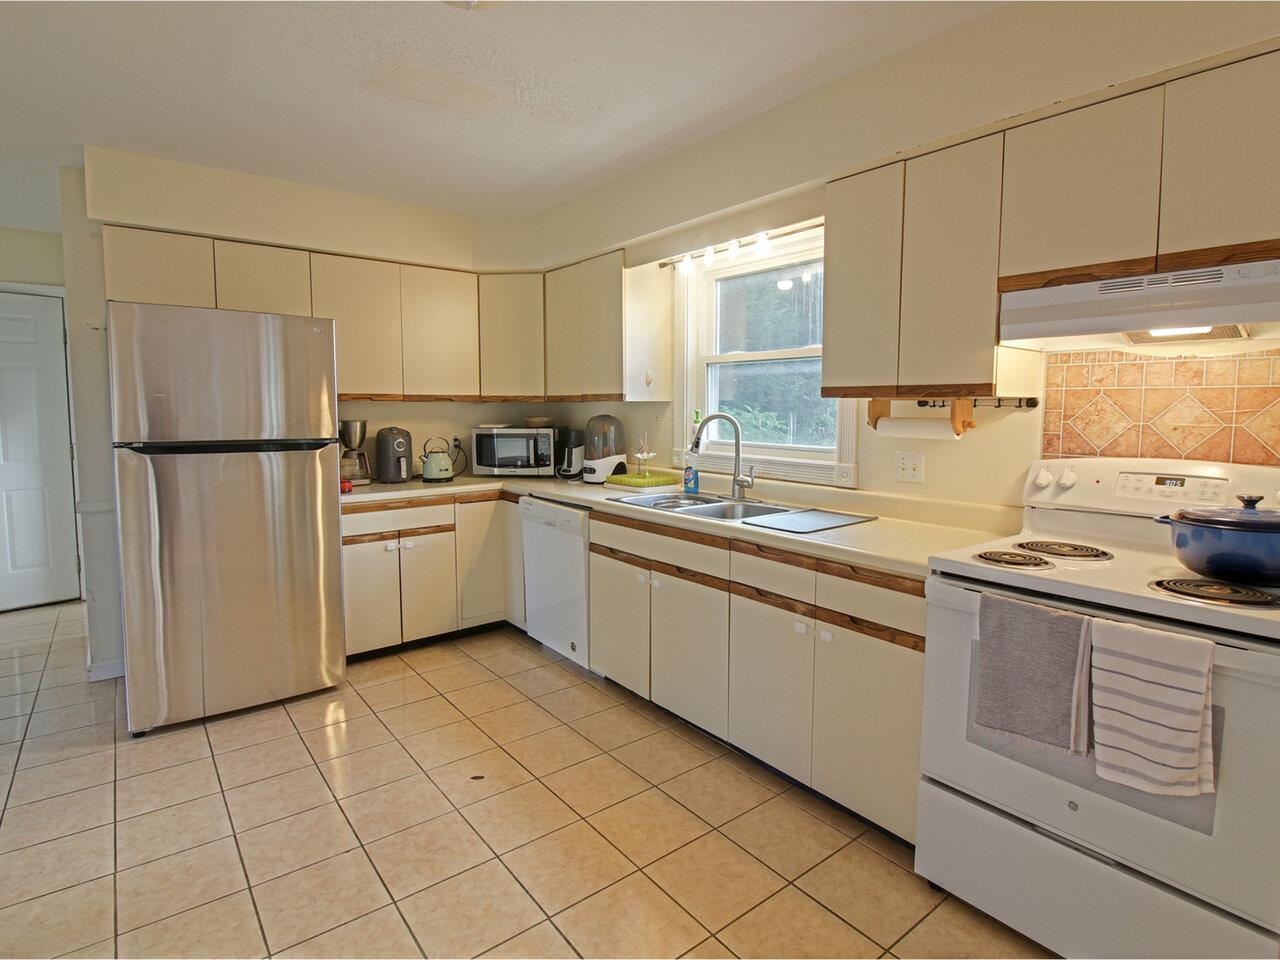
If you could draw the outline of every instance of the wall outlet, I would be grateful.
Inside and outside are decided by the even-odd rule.
[[[900,451],[895,452],[894,479],[899,482],[924,483],[924,454],[919,452],[905,452]]]

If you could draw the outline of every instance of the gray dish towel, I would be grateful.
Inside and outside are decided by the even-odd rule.
[[[973,689],[974,721],[979,726],[1011,733],[1024,739],[1082,756],[1089,752],[1089,683],[1090,619],[1083,616],[984,592],[980,600],[976,680]]]

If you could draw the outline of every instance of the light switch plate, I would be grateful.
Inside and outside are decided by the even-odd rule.
[[[898,482],[919,483],[924,483],[924,453],[895,451],[894,478]]]

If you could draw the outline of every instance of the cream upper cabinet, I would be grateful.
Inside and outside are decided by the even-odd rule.
[[[1023,277],[1013,284],[1004,278],[1049,272],[1083,282],[1093,278],[1149,273],[1155,269],[1156,241],[1160,212],[1162,129],[1164,105],[1164,88],[1156,88],[1083,108],[1005,132],[999,268],[1002,290],[1041,286],[1052,277]]]
[[[216,306],[213,241],[206,238],[106,225],[102,230],[106,299],[113,300],[212,308]]]
[[[478,401],[480,393],[480,331],[477,275],[469,273],[413,266],[400,265],[400,282],[403,352],[403,391],[407,399],[450,399]]]
[[[511,399],[540,400],[545,396],[544,358],[543,274],[486,274],[479,277],[480,381],[480,392],[485,399]]]
[[[1270,256],[1275,256],[1280,236],[1280,179],[1275,175],[1276,159],[1280,152],[1280,53],[1272,53],[1168,83],[1166,91],[1159,241],[1159,256],[1207,248],[1272,240]],[[1214,262],[1211,256],[1190,261],[1173,259],[1158,266],[1162,270]]]
[[[399,399],[403,394],[400,283],[399,264],[321,254],[311,254],[313,316],[334,319],[336,329],[338,393],[352,398]]]
[[[997,134],[906,161],[898,381],[898,395],[992,395],[994,389],[998,310],[997,284],[1000,240],[1001,177],[1003,134]]]
[[[213,246],[217,306],[222,309],[305,316],[312,316],[311,301],[310,257],[307,251],[245,243],[215,240]]]
[[[505,581],[506,561],[504,512],[502,501],[495,499],[478,502],[460,503],[455,505],[457,581],[458,589],[457,603],[459,626],[464,628],[505,619],[507,598]]]
[[[621,250],[546,272],[546,392],[549,399],[580,400],[671,400],[672,389],[672,283],[669,271],[662,271],[654,264],[626,271]]]
[[[903,221],[904,163],[896,163],[826,185],[822,382],[824,395],[839,396],[851,392],[858,396],[894,394],[898,376],[898,344]]]

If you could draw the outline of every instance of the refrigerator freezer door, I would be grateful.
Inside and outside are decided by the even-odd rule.
[[[336,437],[336,385],[333,320],[207,309],[114,302],[109,304],[108,333],[112,399],[113,439],[116,443],[153,443],[234,440],[271,440]]]
[[[158,454],[119,448],[115,451],[121,545],[129,728],[134,731],[276,700],[339,683],[345,670],[336,443],[312,449]]]

